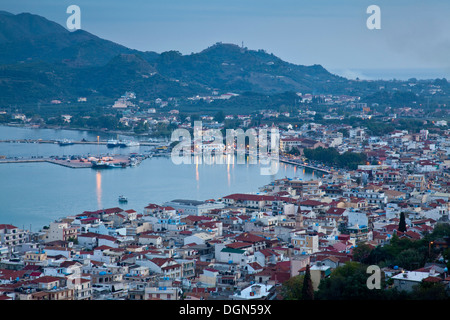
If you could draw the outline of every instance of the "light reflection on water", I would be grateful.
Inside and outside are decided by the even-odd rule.
[[[265,176],[260,174],[261,165],[257,164],[241,163],[231,157],[226,159],[220,164],[197,163],[176,165],[168,158],[155,158],[144,160],[139,166],[120,169],[97,170],[93,169],[72,169],[47,163],[0,164],[0,202],[2,206],[0,213],[0,223],[10,223],[19,227],[25,226],[35,231],[54,220],[66,216],[79,214],[85,211],[90,211],[118,206],[126,210],[133,209],[140,213],[149,203],[161,204],[174,199],[189,199],[196,200],[217,199],[232,193],[259,193],[259,188],[269,183],[275,179],[298,176],[308,180],[312,174],[307,170],[299,170],[289,165],[280,165],[277,174],[273,176]],[[0,143],[0,156],[6,152],[24,155],[34,151],[41,155],[50,154],[54,152],[65,153],[73,146],[65,147],[54,145]],[[5,128],[0,126],[0,139],[17,138],[17,135],[23,135],[23,130],[16,128]],[[82,154],[89,152],[96,154],[97,145],[75,149]],[[42,136],[42,131],[25,131],[30,139]],[[95,140],[97,135],[90,136],[85,133],[71,132],[72,134],[85,136],[91,140]],[[117,198],[121,195],[128,197],[128,203],[119,203]],[[56,136],[63,138],[74,138],[57,131]]]
[[[101,180],[102,182],[101,171],[99,170],[97,170],[96,175],[96,185],[97,203],[97,208],[102,208],[102,189]]]

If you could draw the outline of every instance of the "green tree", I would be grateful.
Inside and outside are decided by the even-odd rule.
[[[184,113],[180,113],[179,115],[179,119],[181,123],[184,123],[186,121],[187,117],[188,116]]]
[[[316,160],[324,163],[330,165],[336,165],[340,167],[352,169],[356,169],[358,165],[366,163],[367,158],[366,154],[362,153],[346,152],[341,155],[335,148],[325,148],[319,147],[315,149],[304,149],[304,154],[307,159]]]
[[[348,138],[349,136],[349,130],[344,128],[342,129],[340,129],[337,131],[343,134],[343,137]]]
[[[367,263],[368,260],[373,249],[368,245],[364,243],[360,244],[353,249],[353,260],[357,261],[361,263]]]
[[[400,217],[399,225],[398,227],[398,231],[403,232],[403,233],[407,231],[406,223],[405,219],[405,215],[404,212],[401,212]]]
[[[442,254],[445,262],[446,262],[446,265],[449,270],[450,268],[450,248],[446,248],[443,252]]]
[[[450,237],[450,224],[446,223],[438,223],[434,228],[431,235],[432,235],[432,240],[442,239],[446,237]]]
[[[413,291],[411,295],[411,299],[418,300],[445,300],[450,298],[446,290],[445,285],[441,282],[428,282],[422,281],[420,284],[413,287]]]
[[[303,275],[299,275],[290,278],[282,284],[281,293],[285,300],[300,300],[302,297],[302,290],[304,277]]]
[[[331,273],[329,277],[322,279],[319,285],[319,290],[315,292],[316,300],[362,300],[375,299],[379,300],[386,299],[396,299],[398,293],[395,291],[386,290],[383,283],[381,289],[369,289],[367,285],[367,280],[369,276],[367,273],[367,266],[354,261],[350,261],[337,268]]]
[[[299,156],[301,154],[299,149],[295,147],[293,148],[289,151],[287,153],[295,156]]]
[[[323,120],[323,115],[319,113],[316,113],[314,116],[314,121],[319,122]]]
[[[412,270],[417,269],[423,266],[426,261],[426,250],[420,249],[422,250],[419,250],[415,248],[409,248],[411,249],[404,250],[399,253],[395,258],[393,261],[393,264],[397,265],[403,268],[408,270]]]
[[[214,120],[218,122],[219,123],[223,123],[225,119],[225,116],[223,111],[221,110],[217,112],[214,117]]]
[[[74,237],[69,237],[68,240],[69,242],[73,242],[74,244],[78,244],[78,238]]]
[[[148,132],[149,128],[149,123],[147,122],[141,121],[137,123],[137,124],[133,129],[136,134],[140,134]]]
[[[301,297],[302,295],[302,300],[314,300],[314,291],[311,278],[310,268],[309,264],[308,266],[307,264],[302,287]]]

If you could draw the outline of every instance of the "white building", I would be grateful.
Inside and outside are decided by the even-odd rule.
[[[6,224],[0,224],[0,244],[2,244],[8,246],[13,246],[21,244],[26,242],[26,238],[27,232],[20,229],[12,225]]]
[[[214,209],[221,209],[225,207],[224,203],[208,202],[194,200],[176,199],[164,204],[173,208],[185,215],[201,215],[209,212]]]
[[[184,245],[194,243],[198,245],[201,244],[206,244],[206,242],[214,239],[214,236],[208,233],[204,232],[200,232],[184,238]]]
[[[272,285],[258,284],[254,284],[230,296],[231,300],[263,300],[268,298],[271,293]]]
[[[291,237],[291,244],[293,245],[294,249],[293,248],[294,254],[311,254],[315,253],[319,251],[319,238],[317,234],[310,234],[305,233],[303,234],[296,234]]]
[[[59,241],[67,241],[72,238],[76,238],[78,229],[77,227],[73,227],[68,224],[69,223],[63,222],[51,222],[48,230],[47,231],[46,242]]]
[[[425,279],[431,276],[434,277],[438,276],[439,274],[432,272],[405,271],[400,273],[396,275],[391,278],[394,282],[394,287],[401,291],[405,291],[409,292],[412,291],[414,286],[418,285]]]

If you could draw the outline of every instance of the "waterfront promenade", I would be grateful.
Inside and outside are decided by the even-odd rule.
[[[296,166],[300,166],[306,168],[316,171],[327,173],[327,174],[332,172],[331,171],[324,168],[317,167],[307,164],[299,162],[289,159],[282,157],[280,157],[279,160],[280,162],[285,163]]]
[[[40,163],[45,162],[63,166],[66,167],[75,169],[80,168],[90,168],[94,167],[93,163],[86,158],[66,159],[68,158],[46,158],[17,158],[0,159],[0,164],[11,163]],[[130,160],[129,156],[123,155],[114,155],[107,163],[116,164],[125,164],[125,166],[130,166]],[[103,157],[91,157],[94,158],[100,159]]]
[[[94,166],[90,161],[86,159],[89,157],[78,157],[75,159],[63,159],[51,157],[9,158],[4,158],[2,159],[0,154],[0,163],[22,163],[45,162],[56,164],[71,168],[90,168]],[[309,169],[320,172],[327,173],[327,174],[331,172],[328,168],[314,166],[299,160],[291,159],[281,156],[279,158],[280,162]],[[0,143],[39,144],[60,144],[60,140],[29,139],[7,139],[5,140],[0,140]],[[107,145],[108,141],[104,140],[90,141],[84,140],[78,141],[70,140],[70,144],[91,145]],[[148,146],[161,147],[166,145],[166,143],[146,141],[139,141],[140,146]],[[129,156],[121,155],[114,155],[114,161],[115,161],[129,165]],[[97,156],[97,158],[101,158],[101,156]]]

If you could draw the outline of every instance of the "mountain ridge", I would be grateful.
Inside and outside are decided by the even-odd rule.
[[[110,98],[116,96],[119,90],[131,90],[144,99],[154,99],[160,97],[184,97],[209,93],[215,90],[226,92],[255,92],[265,94],[276,94],[287,91],[304,92],[322,92],[329,91],[334,87],[344,87],[348,80],[342,77],[332,74],[320,65],[304,66],[287,62],[261,49],[252,50],[233,44],[218,42],[199,52],[184,55],[174,50],[158,53],[151,51],[140,51],[123,46],[112,41],[103,39],[84,30],[70,31],[60,25],[41,16],[29,13],[11,14],[4,12],[0,14],[0,67],[0,92],[7,92],[6,97],[0,97],[1,104],[43,102],[55,99],[71,99],[83,92],[92,92]],[[41,92],[34,92],[38,87]]]

